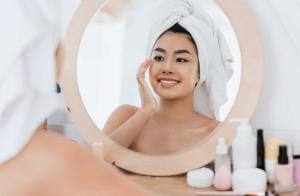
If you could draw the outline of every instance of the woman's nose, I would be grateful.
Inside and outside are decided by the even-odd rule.
[[[171,62],[166,62],[162,68],[162,73],[167,74],[173,74],[174,72],[173,68],[171,64]]]

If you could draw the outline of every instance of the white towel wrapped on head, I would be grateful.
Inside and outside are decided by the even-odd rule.
[[[195,111],[208,117],[216,119],[219,109],[227,100],[227,95],[226,84],[233,74],[232,66],[233,58],[226,41],[221,31],[217,28],[208,14],[202,10],[194,10],[192,4],[186,0],[166,0],[153,15],[153,25],[150,31],[150,35],[147,50],[147,56],[150,57],[155,44],[160,35],[177,23],[185,29],[192,35],[197,47],[200,69],[200,80],[195,88],[193,104]]]
[[[60,23],[59,2],[50,0],[35,0],[28,2],[20,0],[11,0],[0,6],[0,24],[6,28],[1,29],[0,46],[1,55],[0,62],[0,165],[18,154],[29,141],[39,125],[44,121],[46,117],[57,109],[59,98],[56,93],[56,70],[55,66],[56,62],[56,50],[61,36]]]

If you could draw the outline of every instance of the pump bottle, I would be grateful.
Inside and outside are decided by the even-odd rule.
[[[240,125],[237,130],[236,136],[233,141],[232,146],[232,154],[234,172],[235,171],[239,169],[252,168],[256,168],[257,159],[256,152],[257,147],[256,142],[256,138],[253,133],[252,129],[249,123],[248,119],[242,118],[238,119],[232,119],[231,122],[240,122]]]

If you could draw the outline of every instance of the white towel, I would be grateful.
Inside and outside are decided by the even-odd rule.
[[[200,80],[195,90],[193,103],[195,111],[211,118],[217,119],[219,109],[227,100],[226,82],[230,79],[233,73],[232,66],[233,58],[226,41],[221,31],[216,26],[208,14],[203,10],[194,10],[191,2],[184,0],[166,0],[153,15],[153,26],[150,32],[149,41],[147,48],[147,56],[150,57],[155,43],[159,36],[168,29],[177,23],[186,29],[192,36],[196,43],[198,51],[198,56],[200,60]]]
[[[34,133],[36,129],[44,119],[58,108],[58,98],[55,92],[56,76],[55,64],[56,50],[61,34],[60,27],[60,11],[58,1],[48,0],[33,0],[29,2],[20,0],[10,0],[0,5],[0,25],[5,28],[1,28],[0,43],[0,117],[0,164],[12,158],[21,151],[28,142]]]

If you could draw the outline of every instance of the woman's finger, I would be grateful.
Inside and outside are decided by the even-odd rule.
[[[140,70],[140,74],[144,74],[150,66],[154,64],[154,61],[152,60],[147,60],[143,62],[141,66],[139,72]]]
[[[153,65],[154,61],[152,60],[145,60],[141,65],[139,68],[138,72],[137,73],[137,78],[138,82],[142,83],[144,81],[142,81],[145,77],[145,73],[150,66]]]
[[[147,60],[145,60],[141,65],[138,72],[139,75],[144,75],[144,74],[146,71],[149,64],[149,61]]]

